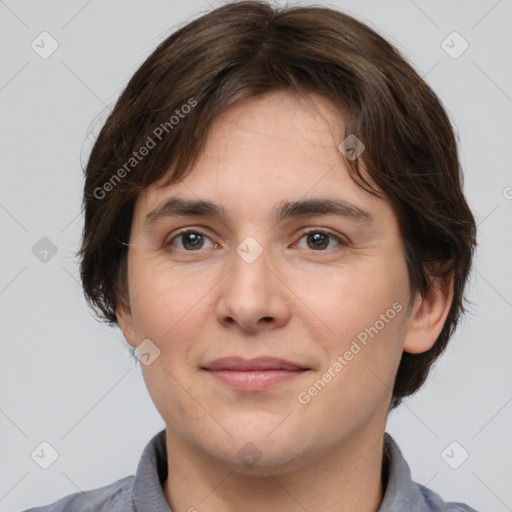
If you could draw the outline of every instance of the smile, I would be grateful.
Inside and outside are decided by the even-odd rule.
[[[290,370],[277,369],[273,370],[248,370],[244,371],[232,370],[218,370],[214,371],[208,370],[209,374],[219,381],[235,389],[242,391],[258,391],[267,389],[280,383],[286,382],[299,376],[308,370]]]

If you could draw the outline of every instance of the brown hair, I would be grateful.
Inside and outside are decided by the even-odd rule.
[[[390,201],[398,217],[409,275],[411,294],[428,290],[432,264],[442,265],[444,274],[453,275],[454,285],[453,301],[442,332],[431,349],[421,354],[403,353],[393,389],[392,409],[422,385],[433,362],[443,351],[465,307],[463,293],[471,266],[476,234],[475,222],[462,191],[462,175],[454,132],[446,112],[434,92],[392,45],[370,28],[347,14],[329,8],[315,7],[279,8],[260,1],[240,1],[226,4],[190,22],[165,39],[134,74],[113,109],[95,142],[86,167],[83,203],[85,220],[81,250],[81,279],[87,300],[100,318],[111,324],[116,324],[115,303],[127,297],[126,246],[121,241],[128,242],[135,201],[140,191],[159,180],[166,186],[181,179],[190,171],[203,148],[215,118],[230,106],[242,100],[279,89],[301,94],[316,93],[330,100],[343,114],[345,137],[353,133],[365,144],[365,151],[358,159],[345,159],[354,179],[371,192],[372,187],[359,168],[364,163],[365,173]]]

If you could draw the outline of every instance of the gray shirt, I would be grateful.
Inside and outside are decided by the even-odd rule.
[[[167,462],[165,429],[154,436],[145,448],[140,459],[135,476],[128,476],[104,487],[84,492],[71,494],[49,505],[30,509],[24,512],[96,512],[100,511],[119,512],[172,512],[165,498],[162,487],[167,477]],[[399,448],[389,434],[385,432],[384,443],[383,471],[388,480],[383,500],[378,512],[478,512],[463,503],[447,503],[437,494],[425,487],[412,481],[409,468]]]

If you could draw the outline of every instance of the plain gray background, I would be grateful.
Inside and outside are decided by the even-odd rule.
[[[153,434],[165,427],[146,390],[139,368],[131,361],[119,330],[109,328],[94,320],[83,299],[74,252],[78,247],[82,225],[81,215],[82,169],[95,135],[127,81],[155,46],[175,29],[223,2],[210,0],[170,1],[37,1],[0,0],[0,216],[2,238],[0,268],[1,347],[0,370],[0,511],[15,511],[55,501],[68,494],[99,487],[134,473],[142,450]],[[463,501],[484,512],[512,511],[512,378],[509,365],[512,360],[512,301],[511,244],[512,180],[510,150],[512,138],[512,0],[459,1],[423,0],[373,1],[335,0],[318,4],[342,9],[362,20],[393,42],[437,93],[447,109],[460,138],[467,197],[477,219],[479,247],[468,293],[473,306],[423,389],[390,416],[387,430],[395,437],[411,467],[413,478],[440,493],[447,500]],[[30,456],[43,440],[51,444],[60,456],[48,469],[41,469]],[[56,254],[41,262],[33,248],[45,236],[56,246]],[[30,45],[45,38],[44,48],[51,49],[51,39],[38,34],[45,31],[59,44],[56,52],[44,59]],[[465,450],[470,456],[455,470],[447,464],[447,452],[452,466],[461,461]],[[470,44],[465,52],[453,59],[466,43]]]

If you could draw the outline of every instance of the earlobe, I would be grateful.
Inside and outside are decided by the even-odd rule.
[[[433,346],[441,332],[451,307],[453,296],[453,274],[445,276],[437,276],[432,278],[430,285],[424,297],[418,293],[414,304],[412,308],[403,341],[403,350],[408,353],[415,354],[426,352]]]
[[[131,346],[136,347],[137,344],[135,336],[133,323],[133,319],[130,307],[125,301],[126,300],[121,299],[116,306],[116,314],[118,323],[121,330],[126,340]]]

